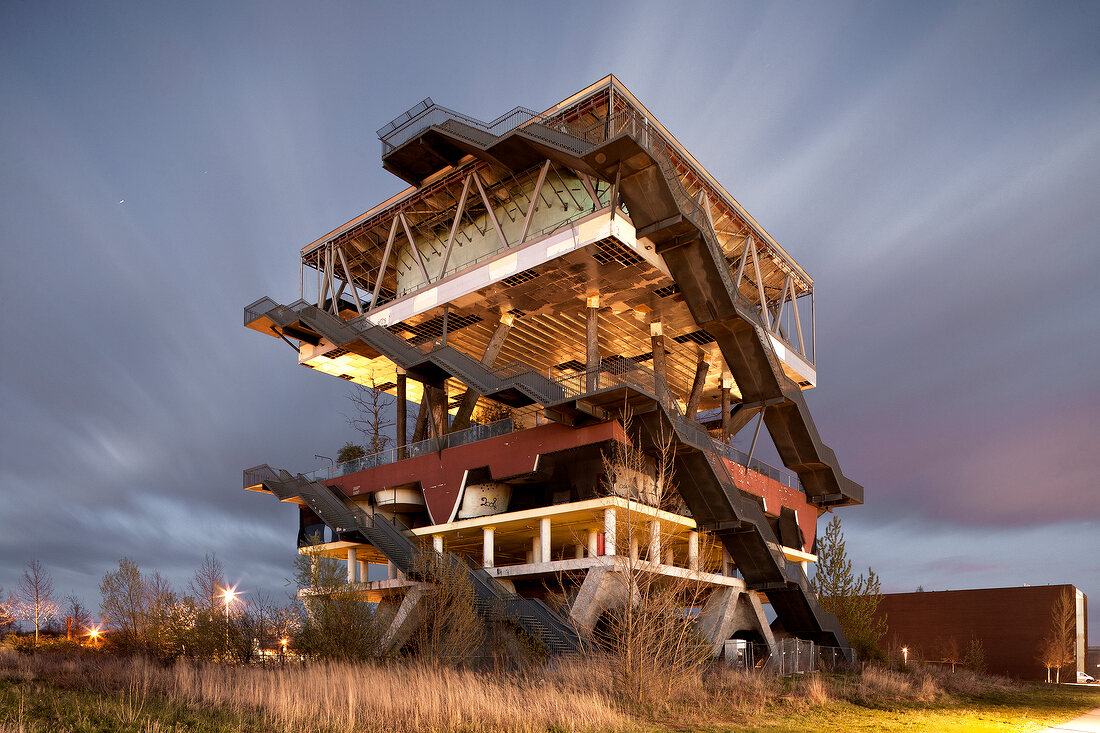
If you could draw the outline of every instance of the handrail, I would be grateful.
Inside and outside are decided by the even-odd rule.
[[[402,446],[388,449],[359,458],[325,467],[302,475],[308,481],[323,481],[364,470],[394,463],[398,461],[447,449],[510,433],[516,429],[511,417],[488,424],[473,426],[464,430],[446,434],[437,438],[431,438]]]

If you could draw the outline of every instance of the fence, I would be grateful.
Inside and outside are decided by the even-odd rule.
[[[755,643],[744,640],[732,639],[725,642],[723,656],[728,665],[738,668],[763,671],[783,676],[819,671],[831,672],[848,671],[858,666],[853,654],[853,661],[849,663],[846,653],[852,651],[836,647],[817,646],[813,641],[795,638],[776,639],[774,646],[769,649],[768,645]]]
[[[410,444],[403,447],[396,447],[356,459],[313,471],[302,475],[309,481],[322,481],[415,457],[467,444],[513,432],[515,428],[513,420],[509,418],[485,425],[476,425],[464,430]]]

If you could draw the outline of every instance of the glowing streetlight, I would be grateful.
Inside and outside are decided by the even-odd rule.
[[[238,594],[236,590],[236,586],[222,588],[222,594],[224,599],[226,624],[226,649],[228,653],[229,641],[230,608],[230,604],[237,598]]]
[[[97,645],[100,640],[102,632],[100,625],[95,625],[90,627],[87,633],[89,640],[93,647]]]
[[[909,651],[907,645],[906,647],[902,647],[901,652],[902,650],[904,663],[907,665],[908,661],[908,653]]]

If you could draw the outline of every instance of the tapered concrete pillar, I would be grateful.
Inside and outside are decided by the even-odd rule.
[[[514,322],[514,315],[504,313],[481,359],[483,365],[492,366],[496,361]],[[471,388],[468,388],[463,395],[451,426],[451,431],[457,431],[469,427],[471,417],[480,394]]]
[[[577,628],[590,633],[595,626],[601,614],[608,609],[625,606],[628,601],[629,589],[627,582],[632,582],[611,568],[599,565],[589,569],[570,608],[570,616]]]
[[[419,624],[424,606],[423,600],[432,590],[427,586],[420,583],[409,588],[401,602],[393,612],[392,619],[380,643],[381,651],[385,652],[398,649],[406,643],[414,630]]]
[[[586,380],[586,391],[591,392],[597,388],[598,382],[598,375],[597,371],[600,361],[598,341],[598,324],[599,294],[587,297],[586,322],[586,369],[588,373]]]
[[[731,396],[730,392],[733,382],[732,376],[728,372],[723,374],[721,382],[721,403],[722,421],[721,433],[723,442],[727,441],[730,437],[731,421]]]
[[[688,402],[686,409],[686,415],[689,420],[695,420],[705,386],[707,374],[710,366],[705,353],[701,353],[699,359]]]
[[[425,439],[429,431],[429,418],[430,414],[429,397],[429,389],[426,384],[422,386],[422,395],[417,414],[412,442],[416,443]]]
[[[691,570],[698,570],[699,566],[699,532],[691,531],[688,535],[688,568]]]
[[[536,562],[549,562],[551,559],[551,520],[548,518],[540,518],[538,541],[538,550]]]
[[[357,552],[355,548],[349,548],[347,558],[347,583],[356,583],[357,559]]]
[[[396,373],[396,439],[398,451],[398,459],[403,460],[406,456],[405,447],[408,443],[407,428],[407,378],[405,370],[398,367]]]
[[[717,589],[711,594],[696,618],[696,627],[701,635],[708,641],[713,655],[718,656],[721,652],[723,643],[738,631],[752,631],[757,633],[763,638],[769,649],[773,647],[775,640],[761,605],[754,592],[744,590],[742,586],[738,588],[732,587],[725,587]]]
[[[617,518],[615,508],[606,508],[604,511],[604,555],[611,556],[616,555],[617,532],[616,522]]]
[[[494,544],[494,527],[483,527],[483,567],[488,568],[494,567],[494,555],[495,551]]]
[[[650,324],[651,345],[653,357],[652,361],[655,378],[655,390],[659,397],[667,391],[667,382],[666,359],[663,331],[663,325],[659,320]]]
[[[430,388],[430,401],[432,426],[434,431],[433,437],[439,437],[445,435],[448,431],[448,424],[449,414],[447,409],[448,399],[446,381],[438,386],[434,386]]]
[[[650,531],[649,544],[647,555],[647,559],[651,562],[656,563],[660,563],[661,559],[661,528],[659,520],[653,519],[650,523],[649,527]]]

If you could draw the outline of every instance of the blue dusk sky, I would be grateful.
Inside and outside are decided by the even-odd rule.
[[[1091,628],[1100,630],[1100,498],[1095,466],[1100,442],[1100,4],[1083,2],[897,3],[528,3],[42,2],[0,4],[0,502],[0,587],[13,590],[27,561],[39,558],[52,573],[59,593],[75,592],[97,609],[99,579],[124,555],[184,586],[205,552],[215,552],[244,590],[282,595],[294,555],[296,512],[264,496],[241,491],[241,468],[266,462],[305,472],[355,435],[345,422],[347,383],[299,367],[286,345],[241,328],[242,306],[266,294],[285,303],[298,297],[298,249],[405,187],[381,168],[376,129],[424,97],[487,120],[518,104],[540,110],[613,72],[816,280],[819,387],[807,395],[820,432],[850,476],[866,486],[866,505],[841,511],[853,563],[874,566],[888,591],[1073,583],[1092,597]]]

